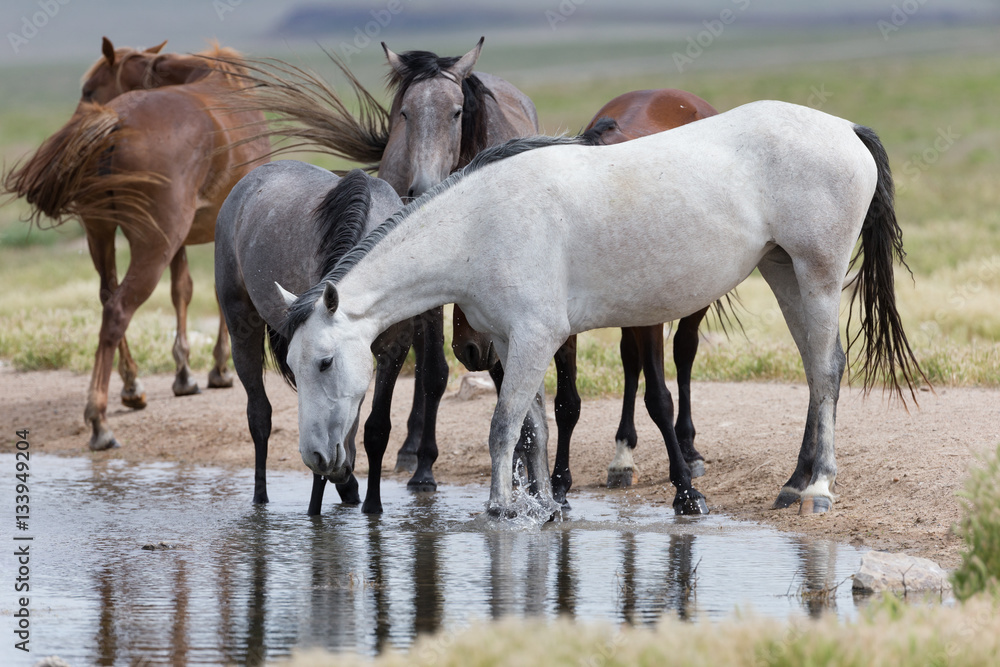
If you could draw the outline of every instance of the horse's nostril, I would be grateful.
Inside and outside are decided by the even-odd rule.
[[[315,452],[314,456],[316,468],[320,470],[326,470],[328,467],[326,459],[321,452]]]

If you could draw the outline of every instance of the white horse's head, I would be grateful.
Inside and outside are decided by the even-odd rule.
[[[287,362],[294,375],[298,394],[299,444],[300,453],[306,466],[335,483],[345,483],[353,472],[355,455],[352,433],[359,415],[360,408],[373,374],[373,364],[369,341],[365,342],[358,329],[337,309],[339,298],[335,286],[327,281],[320,296],[298,322],[291,318]],[[290,308],[298,299],[278,285],[281,295]]]

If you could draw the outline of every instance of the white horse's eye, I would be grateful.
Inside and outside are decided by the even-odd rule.
[[[400,118],[405,121],[407,118],[407,113],[404,111],[400,111]]]
[[[457,119],[461,117],[462,113],[462,109],[460,107],[459,109],[455,111],[453,115],[453,119]]]
[[[332,357],[328,357],[320,360],[319,368],[320,372],[325,372],[331,367],[333,359]]]

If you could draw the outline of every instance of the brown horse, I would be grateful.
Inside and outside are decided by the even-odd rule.
[[[694,449],[695,432],[690,413],[690,374],[698,343],[698,327],[708,308],[681,319],[674,341],[674,358],[678,369],[679,405],[676,432],[673,423],[673,405],[665,384],[663,370],[663,325],[622,329],[621,352],[625,378],[622,418],[616,436],[617,451],[608,473],[608,487],[630,486],[634,471],[632,454],[637,442],[634,420],[635,399],[640,373],[645,372],[647,380],[645,400],[648,411],[662,433],[670,456],[686,462],[696,477],[704,472],[703,457]],[[674,89],[632,91],[613,99],[601,108],[587,126],[584,134],[590,143],[611,145],[666,130],[714,115],[718,112],[705,101],[691,93]],[[558,385],[555,401],[558,442],[552,481],[554,498],[562,503],[572,483],[569,465],[569,443],[580,412],[580,400],[576,390],[576,338],[575,334],[559,349],[555,357]],[[472,329],[456,308],[454,321],[453,346],[456,356],[471,368],[485,353],[485,349],[478,349],[484,337]]]
[[[238,53],[217,47],[196,55],[160,54],[161,45],[146,50],[116,49],[105,37],[101,59],[85,74],[80,103],[71,120],[5,177],[4,189],[24,198],[34,207],[30,218],[37,223],[45,216],[59,224],[73,217],[80,220],[85,230],[91,255],[100,277],[100,297],[104,310],[85,416],[92,429],[89,448],[99,450],[119,446],[106,420],[109,384],[115,350],[119,350],[119,371],[123,380],[122,403],[131,408],[145,408],[146,400],[124,334],[135,310],[150,297],[167,265],[171,270],[171,294],[177,315],[177,333],[172,352],[178,367],[172,391],[180,396],[199,392],[188,365],[186,317],[193,289],[184,246],[213,241],[216,213],[236,181],[265,159],[270,146],[261,138],[235,147],[240,139],[258,133],[263,113],[226,109],[231,91],[239,86]],[[232,379],[226,368],[229,352],[228,332],[222,319],[214,353],[215,365],[209,376],[209,387],[231,387]],[[118,282],[113,238],[120,227],[131,247],[131,260],[123,281]]]

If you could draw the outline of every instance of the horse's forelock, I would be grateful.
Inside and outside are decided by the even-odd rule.
[[[450,69],[459,61],[460,57],[441,57],[430,51],[408,51],[398,55],[402,67],[400,71],[392,67],[387,75],[387,87],[396,90],[396,97],[403,97],[410,86],[421,81],[432,79],[441,74],[443,70]]]
[[[487,97],[495,99],[493,93],[482,81],[477,75],[473,74],[462,80],[463,100],[462,135],[459,157],[459,167],[465,166],[477,154],[488,147],[488,124]]]

